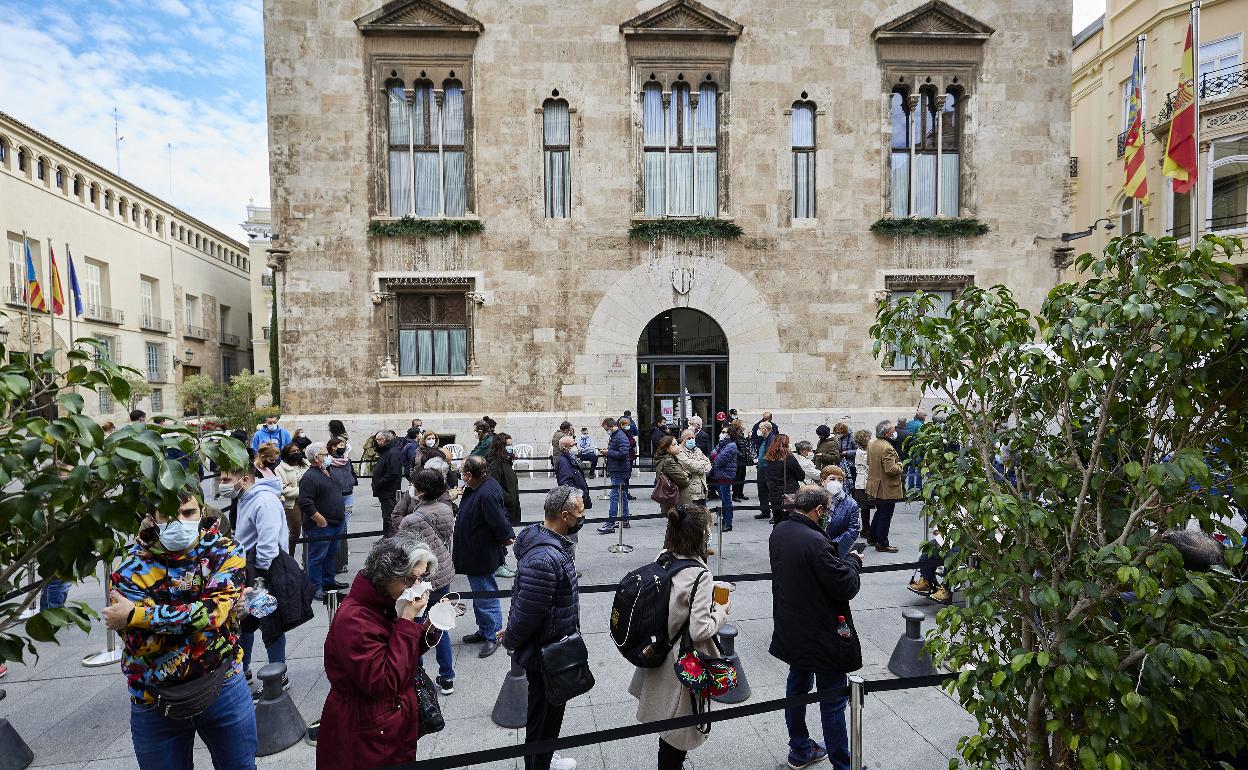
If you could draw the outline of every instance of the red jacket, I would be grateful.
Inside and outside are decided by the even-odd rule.
[[[425,624],[396,618],[395,601],[383,595],[362,575],[357,575],[329,629],[324,646],[324,665],[331,689],[323,709],[317,747],[317,767],[327,770],[360,770],[415,760],[420,728],[414,684],[419,656],[437,642],[440,632],[432,628],[426,640]]]

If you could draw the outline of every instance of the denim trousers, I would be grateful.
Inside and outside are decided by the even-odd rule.
[[[476,598],[472,600],[474,613],[479,633],[488,640],[493,640],[502,627],[503,621],[501,609],[501,601],[497,598]],[[499,590],[495,576],[491,574],[481,576],[467,575],[471,591],[476,592],[491,592]]]
[[[721,521],[723,527],[731,527],[733,522],[733,512],[732,487],[730,483],[717,483],[716,487],[718,492],[721,504]]]
[[[332,540],[321,540],[309,543],[310,547],[308,562],[308,579],[317,590],[331,589],[335,581],[334,556],[340,541]],[[304,533],[306,537],[327,537],[341,535],[345,530],[345,522],[336,525],[332,524],[326,527],[308,529]]]
[[[236,674],[227,679],[215,703],[205,712],[190,720],[171,719],[159,713],[154,704],[131,704],[131,735],[137,761],[141,770],[193,770],[194,735],[199,734],[210,753],[215,770],[254,770],[258,745],[252,696],[242,675]]]
[[[268,663],[286,663],[286,638],[284,633],[271,642],[265,642],[266,655]],[[240,632],[239,643],[243,651],[243,670],[250,670],[250,666],[256,633],[257,632]]]
[[[65,605],[69,591],[70,584],[57,579],[52,579],[41,592],[39,603],[39,610],[62,608]]]
[[[609,521],[613,524],[617,517],[617,510],[621,511],[619,517],[626,521],[629,519],[628,488],[629,481],[627,477],[622,479],[612,478],[609,501]]]
[[[451,638],[449,632],[443,632],[439,641],[435,647],[435,654],[439,669],[439,676],[446,679],[454,679],[455,675],[453,667],[453,656]],[[449,585],[433,592],[430,596],[428,607],[432,608],[442,598],[449,594]],[[421,663],[423,667],[423,658]]]
[[[877,500],[875,502],[875,511],[872,517],[872,528],[875,541],[878,546],[890,546],[888,535],[896,504],[895,500]]]
[[[845,713],[848,700],[847,694],[819,702],[819,707],[823,733],[829,761],[838,770],[850,770],[850,758]],[[786,697],[805,695],[811,691],[812,685],[821,690],[843,688],[847,686],[846,674],[816,673],[791,667],[787,678]],[[785,719],[788,730],[790,749],[800,751],[809,745],[810,735],[806,725],[806,705],[786,707]]]

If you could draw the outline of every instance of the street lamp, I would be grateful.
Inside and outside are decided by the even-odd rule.
[[[1097,229],[1098,225],[1102,222],[1106,223],[1104,228],[1107,232],[1112,230],[1115,226],[1111,219],[1105,218],[1100,218],[1093,223],[1088,229],[1069,233],[1062,233],[1060,237],[1062,242],[1067,242],[1089,236]]]

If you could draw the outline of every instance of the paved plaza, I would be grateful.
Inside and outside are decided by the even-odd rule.
[[[117,667],[86,669],[79,664],[84,655],[104,648],[103,627],[97,624],[88,636],[74,629],[63,631],[59,645],[40,645],[40,660],[29,666],[10,664],[10,673],[0,684],[9,694],[0,704],[0,714],[11,721],[36,753],[34,767],[100,770],[126,770],[136,767],[129,732],[129,710],[124,680]],[[865,760],[872,770],[922,770],[945,767],[960,735],[974,731],[974,721],[940,689],[928,688],[867,695],[864,724]],[[420,739],[420,759],[520,743],[525,731],[497,727],[489,717],[510,661],[503,651],[484,661],[476,658],[476,645],[461,645],[458,640],[473,630],[471,611],[455,631],[456,693],[442,699],[446,730]],[[569,703],[562,732],[564,736],[635,723],[636,702],[626,691],[633,669],[615,650],[606,628],[612,592],[582,596],[581,619],[597,681],[594,691]],[[892,678],[886,663],[904,627],[901,610],[915,605],[932,617],[938,607],[905,590],[910,571],[864,574],[861,592],[852,604],[863,643],[864,679]],[[784,766],[787,747],[782,713],[776,712],[715,724],[707,744],[690,755],[687,766],[696,770],[770,770]],[[737,648],[753,691],[750,702],[783,697],[787,667],[766,653],[772,628],[769,582],[742,582],[734,594],[730,618],[740,629]],[[597,535],[589,525],[581,533],[577,556],[583,585],[610,583],[656,555],[662,543],[662,520],[639,521],[624,534],[635,552],[616,556],[605,550],[617,535]],[[319,604],[316,618],[288,635],[291,694],[307,721],[318,718],[329,688],[322,666],[322,646],[328,622]],[[753,520],[751,510],[737,515],[734,531],[725,535],[723,574],[768,572],[768,523]],[[584,770],[643,770],[654,766],[658,739],[652,735],[566,751]],[[923,530],[916,503],[899,507],[892,528],[900,553],[892,555],[868,551],[867,564],[914,561]],[[257,759],[260,768],[313,768],[315,749],[301,742],[280,754]],[[373,499],[358,495],[353,531],[379,530],[379,511]],[[102,588],[95,582],[74,586],[69,599],[100,607]],[[648,497],[651,475],[637,479],[635,514],[658,512]],[[542,494],[522,494],[524,520],[540,519]],[[359,568],[372,540],[351,540],[351,571]],[[521,479],[522,488],[543,489],[552,483],[539,472],[534,479]],[[478,766],[495,770],[523,768],[521,759]],[[591,517],[605,516],[607,504],[596,491]],[[817,706],[808,708],[808,723],[818,740]],[[203,747],[196,751],[197,767],[212,766]],[[263,665],[263,646],[258,639],[253,670]],[[460,576],[453,588],[467,591],[467,581]],[[431,654],[425,661],[430,671],[437,671]]]

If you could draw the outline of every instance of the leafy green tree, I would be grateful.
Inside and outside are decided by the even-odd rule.
[[[244,369],[233,377],[229,382],[219,386],[221,395],[215,406],[215,414],[227,430],[241,429],[251,433],[258,423],[256,402],[260,396],[270,391],[271,385],[269,376],[254,373]]]
[[[124,399],[129,411],[135,411],[142,400],[149,397],[153,391],[152,386],[142,374],[133,369],[129,369],[122,375],[128,387],[128,394]]]
[[[185,408],[192,408],[196,415],[203,415],[212,413],[222,396],[220,387],[208,375],[196,374],[184,378],[183,382],[177,388],[178,401]]]
[[[1002,287],[968,289],[939,317],[931,294],[881,304],[873,330],[876,354],[891,349],[918,359],[917,381],[947,404],[943,424],[928,425],[917,438],[925,467],[924,506],[943,542],[949,582],[961,587],[964,605],[943,608],[927,643],[938,662],[959,673],[950,688],[979,723],[979,732],[959,741],[960,761],[977,768],[1206,768],[1201,751],[1237,749],[1248,743],[1248,585],[1237,579],[1244,562],[1239,533],[1231,527],[1232,507],[1248,508],[1248,304],[1225,259],[1241,247],[1238,241],[1206,237],[1193,252],[1182,251],[1174,239],[1135,235],[1114,239],[1100,256],[1085,254],[1076,261],[1089,280],[1055,287],[1034,317]],[[1227,536],[1226,567],[1190,572],[1164,533],[1191,524]]]
[[[39,592],[53,577],[72,582],[96,576],[100,567],[120,555],[150,506],[172,515],[177,509],[179,491],[197,485],[195,463],[201,455],[224,467],[240,467],[248,460],[244,447],[232,438],[198,447],[193,433],[184,427],[129,424],[105,436],[98,424],[83,414],[84,400],[76,391],[108,390],[119,403],[132,398],[132,372],[105,359],[79,350],[68,352],[68,369],[59,371],[53,350],[28,362],[23,355],[0,367],[0,661],[21,661],[25,654],[36,654],[35,641],[54,641],[58,630],[72,623],[88,629],[93,612],[81,602],[43,611],[23,623],[18,616],[37,602]],[[192,458],[189,470],[167,459],[167,450],[177,448]],[[51,420],[43,404],[54,404],[59,415]],[[0,345],[0,361],[8,357]]]

